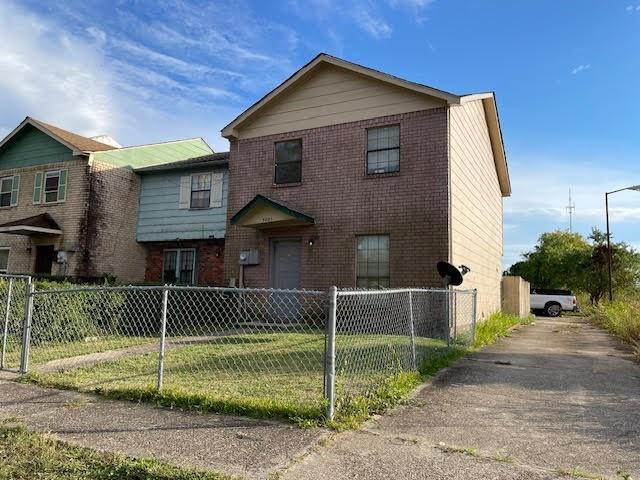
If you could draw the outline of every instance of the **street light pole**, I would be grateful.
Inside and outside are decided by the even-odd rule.
[[[608,198],[609,194],[614,192],[606,192],[605,195],[606,224],[607,249],[608,261],[608,285],[609,301],[613,301],[612,278],[612,254],[611,250],[609,218]]]
[[[610,239],[611,235],[610,233],[609,212],[609,202],[608,197],[612,194],[627,190],[631,190],[640,192],[640,185],[636,185],[634,186],[627,187],[605,193],[606,226],[607,247],[608,259],[608,286],[609,300],[612,301],[613,299],[612,276],[612,258],[611,243]]]

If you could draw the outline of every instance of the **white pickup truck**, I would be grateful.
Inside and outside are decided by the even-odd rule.
[[[530,293],[530,308],[533,313],[542,313],[547,316],[552,317],[557,317],[561,315],[563,311],[578,311],[576,296],[569,290],[546,289],[536,288],[531,288]]]

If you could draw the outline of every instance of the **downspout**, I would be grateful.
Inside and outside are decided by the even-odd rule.
[[[447,187],[448,209],[447,219],[448,225],[448,237],[447,241],[448,245],[448,262],[453,264],[453,237],[452,216],[453,212],[452,207],[452,169],[451,146],[451,106],[447,104],[447,163],[448,183]]]

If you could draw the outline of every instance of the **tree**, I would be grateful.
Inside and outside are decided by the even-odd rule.
[[[595,227],[587,240],[580,234],[563,231],[548,232],[541,235],[537,244],[532,251],[523,254],[524,260],[516,263],[510,267],[506,274],[520,276],[535,286],[543,288],[563,288],[589,294],[591,302],[595,304],[605,297],[608,287],[608,249],[605,235]],[[640,254],[624,242],[611,243],[613,274],[612,288],[618,294],[636,292],[640,289]]]
[[[579,234],[559,230],[542,234],[533,250],[523,254],[524,260],[513,265],[508,269],[508,274],[522,277],[534,286],[542,288],[562,288],[575,290],[582,289],[582,275],[581,268],[590,254],[591,248],[588,242]]]

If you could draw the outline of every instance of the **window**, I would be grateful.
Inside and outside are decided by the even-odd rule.
[[[196,281],[194,277],[195,271],[195,249],[172,249],[164,251],[163,268],[163,281],[166,283],[192,284]]]
[[[13,177],[5,177],[0,180],[0,207],[6,207],[11,206],[11,199],[13,183]]]
[[[389,264],[389,235],[367,235],[367,236],[357,236],[357,265],[356,286],[363,288],[374,288],[389,287],[390,283]]]
[[[371,128],[367,130],[367,174],[376,174],[394,172],[399,171],[399,151],[400,129],[399,125],[392,125],[383,127]]]
[[[275,184],[282,184],[301,182],[302,158],[302,139],[279,142],[275,142],[275,153],[276,157],[275,168]]]
[[[8,269],[9,248],[0,248],[0,273],[7,273]]]
[[[64,201],[66,197],[67,175],[67,170],[52,170],[54,171],[40,172],[36,173],[34,183],[34,195],[33,200],[35,204],[41,203],[42,200],[45,203],[52,203]]]
[[[210,174],[197,174],[191,176],[191,189],[190,208],[196,209],[201,208],[209,208],[210,204],[212,179]]]

